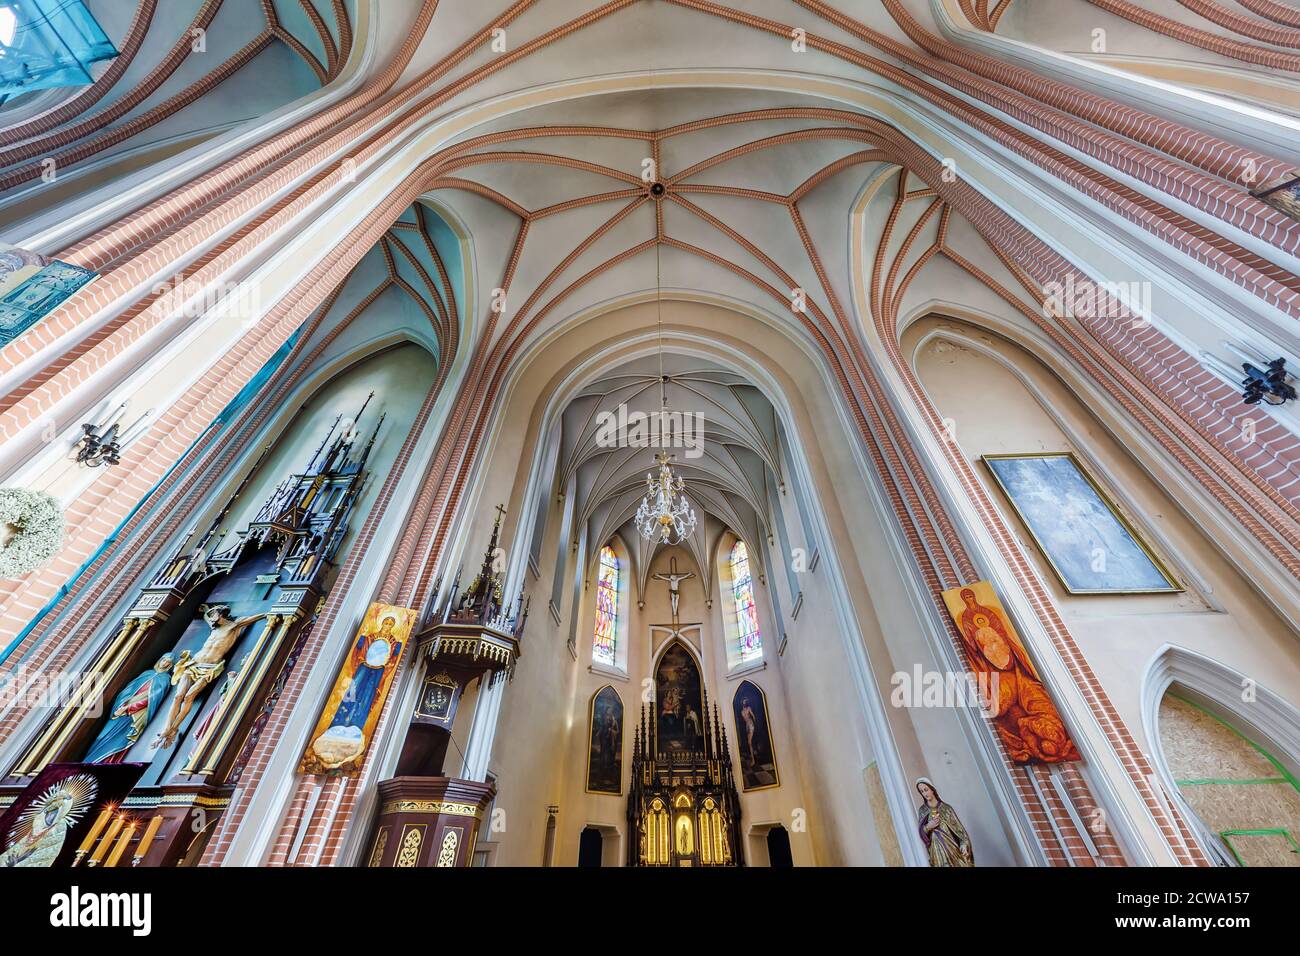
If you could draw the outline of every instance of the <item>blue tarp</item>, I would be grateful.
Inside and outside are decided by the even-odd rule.
[[[118,52],[82,0],[0,0],[0,102],[15,95],[45,88],[86,85],[93,81],[89,68],[91,64],[118,56]]]

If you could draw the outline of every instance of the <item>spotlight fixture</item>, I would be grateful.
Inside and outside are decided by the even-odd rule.
[[[1239,341],[1223,340],[1219,344],[1227,352],[1235,356],[1227,360],[1207,350],[1201,353],[1202,361],[1229,382],[1242,388],[1242,401],[1249,405],[1280,406],[1298,397],[1294,375],[1287,371],[1285,357],[1269,359],[1267,354],[1255,347]],[[1240,378],[1242,371],[1247,375],[1244,379]]]
[[[71,457],[80,465],[93,468],[119,464],[122,448],[141,435],[145,430],[154,409],[148,410],[123,432],[120,421],[126,407],[124,402],[107,415],[82,424],[82,434],[73,445]]]
[[[1297,398],[1297,391],[1288,381],[1289,375],[1286,370],[1284,357],[1269,361],[1265,370],[1248,361],[1241,364],[1248,377],[1240,382],[1244,390],[1242,398],[1246,404],[1257,404],[1261,402],[1276,406]]]

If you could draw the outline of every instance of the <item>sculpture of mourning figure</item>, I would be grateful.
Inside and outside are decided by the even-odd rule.
[[[84,759],[88,763],[110,764],[122,762],[130,749],[134,745],[159,709],[170,685],[174,658],[168,653],[159,658],[153,668],[140,674],[126,685],[113,702],[108,720],[91,746]]]

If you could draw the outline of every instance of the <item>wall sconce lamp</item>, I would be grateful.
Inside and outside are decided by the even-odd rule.
[[[121,449],[144,433],[154,410],[150,408],[123,432],[120,421],[126,409],[126,403],[121,403],[108,415],[99,414],[90,421],[81,424],[82,434],[73,445],[72,456],[78,464],[93,468],[119,464]]]

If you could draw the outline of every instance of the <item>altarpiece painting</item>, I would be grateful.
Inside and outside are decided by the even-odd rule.
[[[700,749],[704,739],[704,711],[700,670],[693,656],[680,641],[674,641],[661,656],[655,672],[656,685],[655,726],[658,751],[662,753],[691,753]]]

